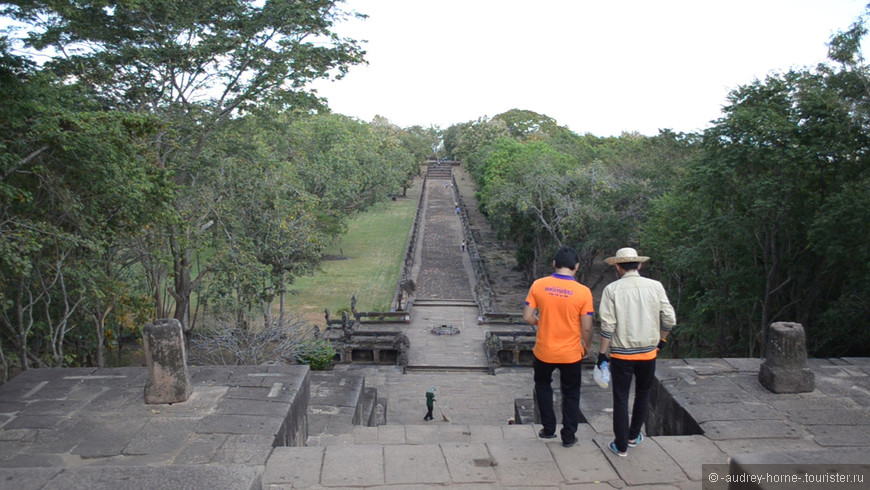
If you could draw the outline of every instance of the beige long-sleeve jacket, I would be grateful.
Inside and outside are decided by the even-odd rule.
[[[627,356],[649,352],[656,348],[661,337],[660,331],[669,332],[676,324],[675,312],[667,297],[664,287],[660,282],[640,276],[639,271],[627,271],[620,279],[610,284],[604,289],[599,307],[602,337],[611,339],[610,349],[612,354]]]

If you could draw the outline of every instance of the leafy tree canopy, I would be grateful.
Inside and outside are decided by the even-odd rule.
[[[308,81],[335,73],[340,77],[350,65],[361,62],[364,53],[355,41],[340,37],[332,31],[334,23],[349,15],[337,8],[337,2],[322,0],[299,2],[293,0],[193,2],[173,0],[129,0],[97,2],[71,0],[23,1],[7,2],[2,14],[30,25],[25,41],[28,46],[54,54],[48,66],[61,76],[71,76],[91,87],[106,100],[123,107],[145,111],[167,110],[172,107],[190,111],[194,104],[207,102],[215,116],[226,117],[236,110],[268,100],[297,105]]]

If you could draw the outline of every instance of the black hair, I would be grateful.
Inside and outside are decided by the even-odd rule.
[[[622,263],[618,263],[618,264],[622,269],[626,271],[631,270],[637,270],[639,266],[640,262],[624,262]]]
[[[555,255],[555,268],[567,268],[574,269],[579,264],[580,260],[578,252],[574,248],[567,246],[562,246]]]

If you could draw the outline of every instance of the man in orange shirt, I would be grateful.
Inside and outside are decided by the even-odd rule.
[[[593,329],[593,301],[590,289],[576,281],[574,276],[579,268],[579,255],[572,247],[561,247],[553,260],[554,274],[537,280],[532,285],[527,296],[523,314],[524,321],[537,327],[536,342],[534,349],[534,370],[535,396],[543,427],[539,432],[539,437],[547,439],[555,438],[556,421],[553,398],[552,375],[555,369],[559,369],[562,400],[562,424],[561,437],[563,446],[568,447],[575,445],[580,411],[579,407],[581,376],[581,361],[584,356],[586,346],[591,344]]]
[[[622,248],[617,251],[616,255],[605,260],[607,264],[615,266],[619,278],[604,289],[599,307],[602,337],[597,364],[607,360],[606,353],[609,347],[611,354],[610,366],[613,402],[613,428],[615,440],[607,446],[611,452],[622,457],[627,456],[627,447],[635,447],[643,441],[641,429],[647,413],[650,390],[655,377],[655,360],[676,322],[675,312],[667,297],[664,286],[659,282],[639,275],[641,264],[650,258],[638,255],[634,248]],[[630,423],[628,413],[628,400],[632,377],[635,381],[635,394]]]

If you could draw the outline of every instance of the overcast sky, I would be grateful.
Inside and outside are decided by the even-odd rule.
[[[316,84],[319,94],[326,97],[333,111],[368,121],[380,114],[401,127],[438,125],[443,130],[453,124],[493,116],[513,108],[531,110],[551,117],[574,132],[608,136],[631,130],[652,136],[664,128],[687,132],[705,129],[718,116],[730,90],[777,71],[816,65],[825,60],[828,40],[839,30],[845,30],[861,15],[868,0],[622,0],[348,0],[344,7],[369,15],[368,20],[343,22],[336,29],[340,35],[366,41],[368,65],[354,66],[342,81]]]

